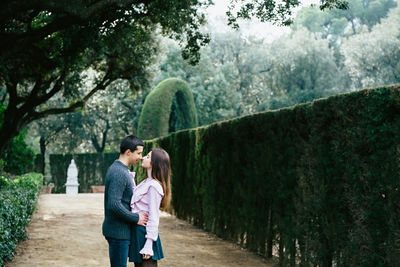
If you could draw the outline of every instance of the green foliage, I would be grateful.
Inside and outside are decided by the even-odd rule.
[[[400,261],[400,193],[400,161],[400,117],[400,85],[338,95],[274,112],[264,112],[198,128],[179,132],[146,143],[146,147],[159,146],[167,150],[171,157],[172,171],[172,204],[176,215],[220,236],[239,243],[251,250],[265,256],[271,256],[274,244],[277,248],[281,265],[325,266],[394,266]]]
[[[25,138],[27,131],[26,129],[21,131],[17,136],[13,138],[1,155],[0,170],[14,174],[21,174],[31,169],[35,155],[25,142]],[[0,103],[0,127],[4,122],[4,113],[6,106]]]
[[[400,6],[390,10],[387,18],[383,19],[381,24],[374,26],[370,32],[364,32],[353,36],[344,41],[341,50],[345,58],[345,63],[348,67],[353,82],[356,86],[369,87],[385,84],[400,83]]]
[[[364,1],[360,0],[348,0],[349,8],[344,10],[335,9],[323,11],[314,6],[304,7],[297,13],[294,21],[293,28],[295,30],[305,27],[310,31],[316,33],[321,33],[323,38],[329,39],[330,43],[336,46],[340,44],[340,39],[345,36],[356,34],[363,30],[363,27],[370,29],[376,24],[380,23],[381,19],[385,17],[390,9],[396,6],[396,1],[392,0],[368,0]]]
[[[120,2],[116,4],[112,1],[97,2],[90,1],[84,3],[80,1],[68,3],[67,2],[41,0],[34,3],[19,2],[15,5],[9,2],[1,2],[0,10],[0,85],[4,92],[3,103],[7,103],[4,122],[0,127],[0,155],[5,150],[6,144],[31,122],[52,115],[72,112],[83,107],[88,100],[97,91],[104,90],[114,81],[121,79],[128,81],[132,92],[137,92],[147,83],[150,72],[149,67],[157,55],[159,41],[155,41],[155,30],[160,29],[163,34],[177,40],[184,48],[183,55],[194,64],[199,59],[198,50],[208,42],[208,36],[200,32],[200,26],[205,23],[205,15],[197,10],[210,3],[199,1],[156,1]],[[83,77],[88,69],[97,70],[98,76],[92,81],[90,89]]]
[[[219,121],[270,109],[274,109],[301,103],[341,92],[350,87],[350,77],[346,68],[337,63],[332,50],[329,46],[329,41],[303,28],[294,32],[289,36],[284,36],[268,44],[254,37],[244,37],[239,33],[213,34],[211,43],[201,51],[202,58],[197,66],[191,66],[179,57],[179,49],[171,45],[165,59],[160,66],[161,73],[156,82],[167,77],[177,77],[187,82],[193,93],[198,114],[199,124],[204,125]]]
[[[345,69],[341,68],[336,64],[332,49],[329,48],[328,41],[323,39],[317,34],[312,33],[304,28],[302,28],[293,33],[289,38],[282,38],[277,40],[272,43],[268,58],[268,62],[270,66],[268,84],[274,93],[270,103],[270,108],[273,109],[300,103],[310,102],[316,99],[334,94],[339,92],[343,92],[346,86],[345,81],[349,80]]]
[[[4,265],[6,261],[10,261],[14,254],[15,248],[18,242],[26,238],[26,234],[25,229],[31,218],[31,216],[35,208],[36,202],[42,186],[43,178],[41,174],[33,173],[21,175],[12,180],[9,178],[4,176],[0,176],[0,266]]]
[[[292,0],[277,1],[273,0],[265,1],[253,0],[255,1],[238,0],[230,1],[229,9],[226,13],[228,17],[229,25],[233,26],[234,28],[238,28],[238,19],[248,19],[254,17],[258,19],[263,22],[268,21],[275,23],[275,24],[287,26],[292,23],[291,17],[293,8],[299,6],[300,1],[290,1]],[[338,9],[348,9],[348,2],[340,0],[326,0],[322,1],[319,7],[321,10],[337,8]]]
[[[34,152],[28,146],[25,141],[25,137],[27,133],[26,129],[22,131],[7,144],[5,151],[1,155],[1,159],[0,170],[3,171],[14,174],[21,174],[31,169],[33,165],[34,157]],[[4,114],[6,106],[0,103],[0,127],[4,122]]]
[[[242,106],[239,100],[241,95],[244,90],[237,92],[236,84],[238,83],[235,67],[230,61],[230,53],[226,52],[223,46],[223,41],[230,45],[238,43],[233,41],[234,37],[225,35],[217,38],[215,35],[209,46],[201,50],[201,58],[199,62],[196,66],[192,66],[187,62],[184,61],[180,55],[181,51],[177,45],[170,45],[166,54],[166,58],[160,63],[160,73],[154,82],[156,84],[169,77],[177,77],[187,82],[193,94],[196,107],[199,125],[206,125],[218,121],[234,117],[238,115],[238,109]],[[242,50],[253,51],[250,47],[246,47]],[[243,53],[240,53],[241,57],[245,57]],[[219,62],[227,62],[227,64],[222,64]],[[234,49],[238,47],[234,46]]]
[[[22,130],[18,136],[14,137],[8,145],[6,149],[3,154],[3,159],[5,163],[4,167],[4,171],[10,173],[19,175],[24,173],[32,168],[35,156],[33,150],[28,147],[24,140],[27,132],[27,130]]]
[[[53,192],[58,193],[65,193],[65,186],[67,179],[67,171],[73,157],[74,158],[78,171],[79,193],[90,193],[90,185],[104,185],[105,176],[108,168],[118,157],[120,153],[108,153],[102,154],[96,153],[94,154],[73,154],[75,155],[67,154],[63,155],[57,154],[51,154],[50,157],[51,180],[54,184]]]
[[[175,78],[171,78],[163,81],[147,96],[144,103],[142,112],[139,119],[138,132],[138,136],[144,139],[150,139],[162,136],[177,130],[196,127],[198,123],[196,108],[194,102],[192,93],[186,82]]]

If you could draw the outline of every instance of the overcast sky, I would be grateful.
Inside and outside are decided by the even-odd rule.
[[[271,23],[262,23],[256,20],[248,21],[250,20],[246,20],[239,23],[241,30],[244,34],[249,35],[257,36],[265,39],[268,43],[282,35],[290,32],[289,27],[282,27],[276,26]],[[229,27],[227,25],[227,21],[225,13],[228,10],[229,0],[214,0],[214,5],[210,6],[206,11],[208,18],[209,24],[211,24],[213,31],[221,32],[234,31]],[[302,0],[302,6],[307,6],[311,4],[311,3],[318,4],[318,0]],[[297,8],[294,11],[294,13],[301,8]]]

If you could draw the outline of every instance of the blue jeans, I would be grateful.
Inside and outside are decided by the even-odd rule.
[[[126,267],[127,265],[127,261],[129,250],[130,240],[125,240],[109,238],[106,238],[108,242],[109,246],[109,255],[111,267]]]

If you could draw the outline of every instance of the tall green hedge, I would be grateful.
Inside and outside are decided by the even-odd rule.
[[[138,136],[144,139],[149,139],[166,135],[170,132],[182,129],[192,128],[198,126],[197,114],[192,93],[186,82],[175,78],[171,78],[163,81],[153,90],[150,93],[146,98],[139,120],[138,131]]]
[[[400,84],[339,95],[276,111],[265,112],[218,123],[200,128],[182,131],[147,142],[148,147],[158,146],[167,150],[171,157],[173,173],[172,181],[173,207],[178,217],[185,219],[224,238],[234,241],[255,252],[270,257],[276,246],[281,265],[324,266],[396,266],[400,261]]]
[[[54,154],[50,155],[50,161],[51,179],[55,186],[53,190],[54,193],[65,193],[66,191],[65,185],[67,180],[67,171],[72,159],[73,158],[77,166],[78,172],[79,193],[86,193],[90,192],[90,185],[104,185],[105,174],[109,166],[119,157],[119,153],[110,153],[100,154],[66,154],[65,155],[59,154]]]
[[[0,177],[0,266],[4,266],[6,261],[10,261],[13,257],[17,243],[26,238],[26,234],[25,229],[30,220],[36,204],[37,199],[41,189],[43,181],[43,176],[40,174],[34,173],[30,173],[14,178],[16,179],[11,179],[2,175]]]

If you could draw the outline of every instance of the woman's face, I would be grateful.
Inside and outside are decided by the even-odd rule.
[[[143,167],[147,169],[151,168],[151,152],[150,152],[143,158],[142,163],[142,167]]]

